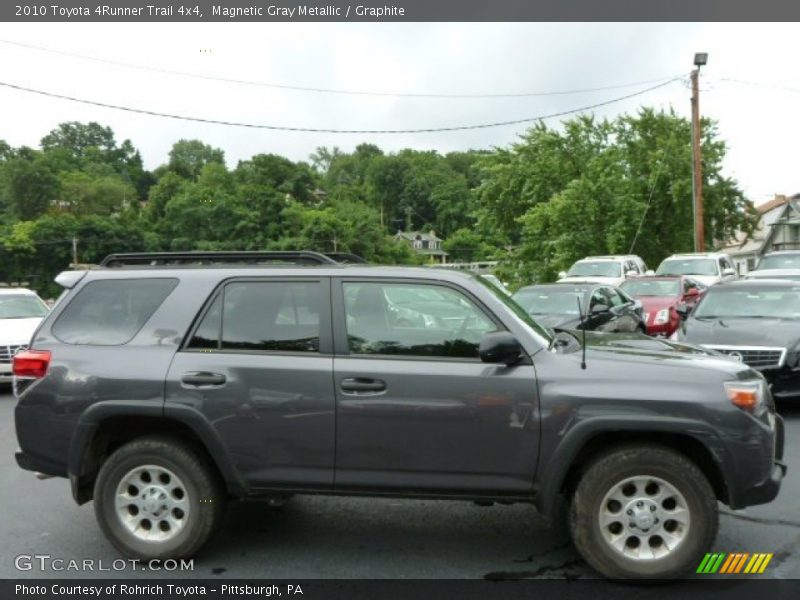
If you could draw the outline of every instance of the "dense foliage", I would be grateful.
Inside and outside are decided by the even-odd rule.
[[[398,229],[436,231],[453,261],[501,259],[500,274],[515,283],[546,279],[586,254],[635,252],[653,266],[667,253],[692,250],[690,125],[675,114],[645,110],[607,122],[581,116],[554,129],[539,123],[508,148],[443,154],[407,149],[387,154],[373,144],[359,144],[351,154],[335,148],[318,148],[305,163],[270,154],[259,154],[228,168],[223,151],[193,139],[176,141],[164,164],[150,173],[130,141],[117,142],[111,130],[96,123],[64,123],[41,139],[40,149],[11,147],[0,139],[0,281],[25,282],[48,295],[55,293],[52,277],[73,262],[73,251],[79,263],[95,263],[111,251],[303,249],[353,252],[375,262],[408,264],[422,261],[406,245],[392,239]],[[707,238],[724,241],[736,230],[753,227],[754,213],[734,182],[720,173],[725,147],[711,122],[704,123],[704,166]]]

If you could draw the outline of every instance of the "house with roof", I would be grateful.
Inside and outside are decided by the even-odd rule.
[[[755,207],[759,215],[759,222],[753,233],[749,236],[741,232],[722,249],[730,255],[733,260],[740,275],[754,269],[763,255],[769,252],[784,250],[800,250],[800,194],[789,196],[776,194],[775,198]]]
[[[444,240],[436,236],[435,231],[426,232],[414,231],[399,231],[395,234],[394,239],[406,243],[417,253],[425,256],[432,263],[447,264],[448,253],[442,250],[442,243]]]

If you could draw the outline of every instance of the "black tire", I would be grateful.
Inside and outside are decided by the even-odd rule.
[[[126,556],[143,560],[188,558],[194,555],[206,542],[220,523],[224,512],[226,497],[222,483],[214,466],[204,457],[195,452],[190,445],[170,437],[155,436],[140,438],[123,445],[111,454],[103,464],[96,479],[94,491],[94,504],[96,517],[104,533],[118,551]],[[140,539],[127,529],[116,510],[117,491],[122,481],[131,471],[147,465],[153,465],[167,470],[175,475],[182,485],[181,499],[185,496],[187,509],[181,527],[172,538],[162,541],[151,541]]]
[[[593,568],[605,576],[614,579],[669,579],[677,577],[696,567],[715,539],[718,526],[718,510],[716,497],[707,479],[697,466],[682,454],[668,448],[654,445],[632,445],[615,449],[600,456],[585,469],[571,500],[569,519],[572,540],[578,551]],[[667,483],[683,496],[690,520],[687,528],[678,530],[683,540],[670,551],[667,544],[661,549],[656,545],[656,551],[668,553],[664,556],[646,559],[626,556],[622,552],[637,552],[627,548],[620,550],[613,548],[606,536],[614,536],[618,533],[626,540],[636,543],[637,533],[648,538],[648,544],[663,542],[658,527],[675,527],[676,522],[670,520],[666,500],[651,502],[656,505],[654,515],[662,515],[659,525],[650,525],[643,516],[648,530],[634,529],[634,517],[628,517],[625,506],[619,506],[620,521],[628,521],[621,528],[616,524],[609,525],[607,532],[601,529],[600,512],[607,495],[627,479],[654,477]],[[641,497],[648,507],[648,495],[647,486],[634,485],[635,492],[631,497],[631,503]],[[649,493],[656,494],[659,486],[650,489]]]

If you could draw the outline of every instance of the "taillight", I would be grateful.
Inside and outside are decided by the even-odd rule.
[[[40,379],[46,375],[51,359],[51,352],[44,350],[24,350],[14,355],[13,360],[13,373],[16,377]]]

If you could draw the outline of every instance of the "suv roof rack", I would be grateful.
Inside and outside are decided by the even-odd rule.
[[[132,267],[198,265],[221,264],[265,264],[320,265],[335,265],[340,263],[330,257],[320,253],[308,251],[194,251],[187,252],[118,253],[106,256],[99,265],[103,267]]]
[[[364,258],[358,255],[352,253],[338,252],[333,252],[331,253],[325,253],[325,256],[337,262],[343,264],[365,264],[368,262]]]

